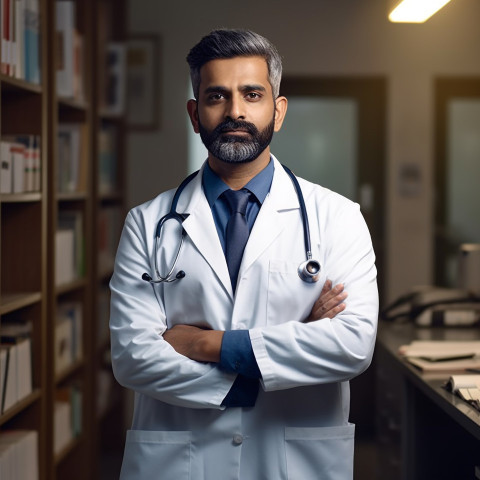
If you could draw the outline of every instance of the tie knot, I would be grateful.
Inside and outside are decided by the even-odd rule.
[[[244,188],[240,190],[226,190],[223,195],[227,202],[230,208],[231,214],[235,213],[239,213],[245,215],[248,202],[250,196],[250,192]]]

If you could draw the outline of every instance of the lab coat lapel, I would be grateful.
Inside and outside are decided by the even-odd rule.
[[[275,170],[271,188],[269,194],[266,198],[260,210],[249,237],[240,269],[239,276],[241,276],[255,261],[285,228],[285,217],[282,212],[299,208],[299,202],[293,185],[290,179],[279,162],[275,160]]]
[[[231,298],[233,298],[233,294],[225,256],[220,242],[210,207],[203,191],[202,183],[203,167],[197,175],[185,189],[180,197],[177,209],[178,212],[189,214],[183,223],[183,227],[189,237],[201,254],[209,264]]]

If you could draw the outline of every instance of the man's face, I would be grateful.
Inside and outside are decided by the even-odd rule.
[[[249,162],[255,160],[269,145],[276,127],[275,103],[268,77],[268,69],[266,61],[260,57],[237,57],[230,59],[213,60],[202,66],[198,101],[192,119],[196,133],[200,133],[203,142],[211,155],[224,162],[231,163]]]

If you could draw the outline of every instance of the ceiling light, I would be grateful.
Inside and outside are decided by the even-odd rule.
[[[392,22],[419,23],[423,23],[451,0],[401,0],[389,14],[389,20]]]

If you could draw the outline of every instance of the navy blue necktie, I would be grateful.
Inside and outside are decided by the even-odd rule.
[[[225,254],[231,280],[232,288],[235,291],[238,274],[243,254],[249,235],[249,228],[245,216],[247,206],[250,194],[248,190],[228,190],[222,193],[230,208],[230,217],[227,224],[226,233],[226,250]]]

